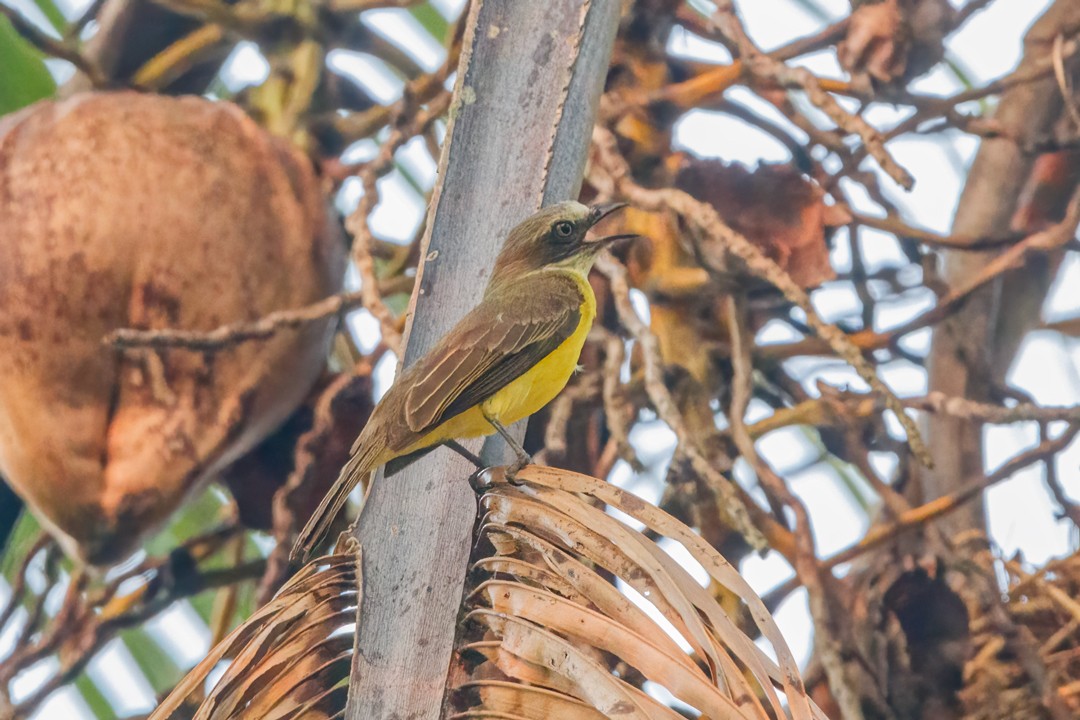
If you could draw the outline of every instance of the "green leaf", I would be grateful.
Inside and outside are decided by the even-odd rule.
[[[407,310],[411,297],[411,293],[398,293],[384,298],[384,302],[391,311],[397,315],[404,314]]]
[[[7,549],[0,559],[0,573],[10,584],[19,569],[25,556],[39,535],[41,528],[37,521],[29,511],[24,510],[17,521],[8,542]]]
[[[409,8],[409,12],[416,18],[429,34],[439,42],[443,44],[447,42],[450,25],[446,18],[431,5],[428,3],[422,3]]]
[[[959,83],[967,90],[973,89],[977,83],[973,70],[959,57],[952,53],[947,53],[944,60],[945,65]],[[990,100],[986,97],[982,97],[978,102],[980,112],[987,117],[991,112]]]
[[[80,673],[74,681],[74,686],[93,714],[96,720],[116,720],[117,715],[104,695],[85,673]]]
[[[213,593],[204,592],[187,599],[188,601],[197,614],[203,621],[208,628],[213,614],[213,601],[214,597]]]
[[[183,671],[165,649],[164,650],[147,631],[141,628],[136,628],[122,633],[121,638],[138,668],[156,693],[161,694],[171,689],[183,675]]]
[[[173,517],[167,526],[144,544],[144,549],[153,557],[165,556],[185,541],[200,535],[218,526],[225,518],[223,511],[227,504],[227,499],[218,488],[211,486],[182,507]]]
[[[65,31],[68,25],[66,17],[53,0],[34,0],[35,4],[56,31],[62,35]]]
[[[52,95],[56,88],[54,79],[44,63],[42,56],[17,33],[6,17],[0,17],[0,116]]]
[[[423,199],[427,197],[427,190],[419,179],[403,164],[395,159],[393,162],[393,166],[398,172],[407,185],[414,191],[416,195]]]

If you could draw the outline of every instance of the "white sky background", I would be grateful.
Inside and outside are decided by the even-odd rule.
[[[761,439],[758,447],[808,505],[820,553],[829,556],[860,539],[869,522],[857,496],[873,500],[868,487],[851,491],[840,479],[836,467],[818,461],[819,452],[801,429],[783,429]],[[947,234],[967,168],[977,148],[976,140],[955,132],[890,141],[889,150],[916,178],[916,188],[908,194],[886,179],[884,187],[905,211],[908,222]],[[987,500],[991,534],[1007,556],[1019,551],[1035,566],[1075,550],[1078,542],[1067,523],[1057,520],[1037,465],[988,491]],[[996,0],[949,40],[950,54],[978,86],[1013,69],[1020,58],[1022,34],[1049,3],[1045,0]],[[1037,331],[1024,342],[1008,380],[1046,405],[1080,404],[1080,342]],[[779,142],[741,121],[715,112],[693,111],[676,128],[676,145],[694,154],[747,164],[788,161],[789,153]],[[802,8],[797,0],[743,0],[737,4],[752,38],[766,50],[812,32],[849,12],[848,0],[815,0],[827,18]],[[153,707],[153,694],[121,642],[116,641],[92,664],[91,675],[122,714],[145,711]],[[378,235],[403,242],[411,238],[425,211],[425,201],[397,170],[379,182],[381,199],[370,224]],[[639,424],[631,437],[649,468],[638,478],[624,464],[614,470],[613,480],[655,502],[674,444],[673,434],[658,422]],[[209,640],[204,624],[186,602],[151,623],[150,632],[188,666],[205,653]],[[446,54],[404,10],[368,12],[373,28],[402,43],[429,70],[441,65]],[[378,100],[390,102],[400,95],[402,82],[371,56],[338,51],[330,60],[334,67],[355,76]],[[991,469],[1037,442],[1034,424],[987,427],[987,461]],[[1047,320],[1080,315],[1080,262],[1071,254],[1044,310]],[[797,658],[806,659],[810,651],[810,626],[804,592],[798,591],[780,609],[776,616]],[[792,575],[788,564],[774,552],[764,559],[752,557],[742,564],[743,575],[762,594]],[[261,81],[268,68],[253,46],[238,49],[224,75],[231,89]],[[828,320],[849,316],[859,305],[851,289],[834,282],[814,292],[814,303]],[[881,376],[899,395],[920,395],[926,392],[925,372],[904,360],[884,365]],[[895,327],[921,311],[933,300],[929,294],[909,293],[900,301],[877,306],[876,329]],[[840,361],[802,359],[796,363],[810,385],[819,378],[835,385],[863,385]],[[906,263],[891,237],[866,229],[863,241],[868,268]],[[675,54],[712,62],[730,59],[723,47],[677,31],[668,46]],[[434,183],[435,163],[418,141],[399,152],[400,166],[426,189]],[[57,692],[35,717],[43,720],[91,716],[76,691]],[[1071,496],[1080,500],[1080,442],[1059,456],[1059,475]],[[915,83],[916,91],[948,96],[965,88],[949,70],[938,69]],[[744,88],[734,88],[728,95],[782,126],[792,127],[776,110]],[[350,320],[362,348],[370,350],[377,342],[377,323],[360,311]],[[833,53],[824,51],[801,61],[822,77],[842,77]],[[885,105],[874,105],[866,115],[873,124],[888,128],[907,114]],[[840,272],[849,266],[847,238],[838,232],[833,253],[833,263]],[[794,339],[791,329],[774,324],[763,329],[760,341],[776,342]],[[905,346],[921,355],[926,352],[930,331],[912,334]],[[20,680],[28,693],[49,669],[35,667]],[[456,16],[464,0],[438,0],[433,3],[449,17]],[[377,372],[383,389],[392,379],[394,360],[386,357]],[[360,197],[356,184],[347,187],[339,205],[348,210]],[[375,154],[375,143],[368,141],[353,147],[354,160]],[[891,455],[875,458],[884,472],[892,468]],[[0,636],[0,656],[15,638]],[[878,213],[874,206],[860,204],[856,193],[857,209]],[[84,7],[84,0],[61,0],[66,5]],[[0,579],[0,602],[9,590]],[[24,1],[21,5],[29,16],[37,12]],[[57,75],[67,75],[65,66],[56,64]],[[642,298],[637,298],[643,316],[648,311]]]

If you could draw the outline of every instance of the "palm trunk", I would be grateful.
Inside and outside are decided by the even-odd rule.
[[[986,402],[1001,383],[1025,334],[1038,322],[1039,312],[1053,276],[1049,269],[1030,262],[1026,266],[999,277],[971,295],[966,304],[935,330],[928,363],[930,391]],[[993,120],[1001,129],[1001,138],[984,140],[968,175],[952,229],[955,236],[975,239],[1000,236],[1008,232],[1020,197],[1038,155],[1029,148],[1049,136],[1063,109],[1061,92],[1052,72],[1044,72],[1037,81],[1016,84],[1003,93]],[[972,479],[984,476],[982,426],[952,415],[930,414],[927,435],[936,468],[923,474],[915,488],[918,503],[945,495]],[[1074,0],[1057,0],[1031,29],[1025,39],[1025,54],[1018,75],[1044,67],[1052,56],[1054,38],[1060,34],[1070,38],[1080,24],[1080,5]],[[977,251],[962,250],[945,253],[944,278],[950,287],[959,287],[982,271],[1001,250]],[[982,499],[970,503],[940,522],[947,536],[969,529],[986,529]]]
[[[423,262],[412,300],[404,363],[414,361],[479,300],[500,242],[511,227],[543,204],[576,197],[618,20],[618,0],[554,0],[538,3],[509,0],[476,0],[470,9],[449,127],[422,247]],[[388,481],[375,479],[355,535],[363,547],[363,595],[346,717],[353,720],[396,717],[434,720],[442,712],[476,511],[476,499],[466,480],[474,468],[455,454],[437,450]]]

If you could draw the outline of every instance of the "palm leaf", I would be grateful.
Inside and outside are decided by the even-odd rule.
[[[529,467],[517,476],[518,485],[508,484],[495,474],[481,502],[486,515],[478,533],[492,551],[472,565],[480,583],[467,600],[475,639],[462,648],[477,658],[472,681],[461,688],[464,703],[471,705],[460,717],[539,717],[532,705],[550,706],[552,696],[535,692],[540,687],[577,709],[567,717],[680,718],[640,689],[645,679],[661,686],[683,703],[712,718],[820,718],[824,716],[806,695],[793,657],[766,608],[735,569],[693,531],[659,509],[622,490],[594,478],[550,468]],[[717,583],[742,601],[762,636],[770,642],[778,663],[768,657],[699,583],[652,540],[599,508],[605,505],[622,511],[657,535],[679,542]],[[629,601],[618,588],[619,579],[646,599],[693,650],[684,652],[656,620]]]
[[[763,603],[730,564],[689,528],[657,508],[601,480],[553,468],[527,467],[511,485],[499,469],[487,473],[473,560],[458,645],[463,680],[452,691],[450,717],[530,720],[555,717],[573,720],[676,720],[683,716],[645,691],[647,681],[662,687],[682,703],[711,718],[820,720],[825,717],[806,694],[794,659]],[[197,706],[196,719],[269,718],[328,718],[342,715],[358,611],[359,552],[334,555],[310,563],[266,606],[213,650],[149,719],[172,718],[179,708]],[[713,583],[739,599],[760,636],[770,643],[775,662],[693,577],[652,539],[601,509],[617,508],[656,535],[680,543],[708,573]],[[227,656],[234,659],[204,700],[198,694],[211,670]],[[623,587],[632,588],[652,605],[652,614],[630,600]],[[682,644],[664,629],[668,622],[682,639]]]
[[[176,687],[147,720],[186,717],[193,705],[198,708],[193,717],[197,720],[219,720],[248,718],[266,720],[337,718],[344,712],[346,685],[351,663],[352,635],[348,630],[356,625],[360,586],[360,551],[323,557],[308,564],[266,605],[219,643]],[[232,658],[232,663],[203,700],[200,693],[208,676],[225,658]]]

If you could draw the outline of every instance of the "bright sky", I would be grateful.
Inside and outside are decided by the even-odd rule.
[[[789,481],[809,507],[820,552],[829,555],[857,541],[866,530],[867,518],[856,496],[872,497],[868,489],[848,490],[833,466],[815,461],[819,454],[806,434],[798,429],[786,429],[762,438],[758,448]],[[906,194],[886,179],[886,188],[905,210],[910,223],[947,233],[967,167],[978,145],[973,139],[952,133],[890,142],[889,150],[917,179],[915,190]],[[1076,549],[1077,540],[1066,523],[1057,520],[1037,466],[990,490],[987,500],[992,536],[1007,556],[1018,551],[1036,565]],[[1047,0],[997,0],[976,16],[949,43],[951,57],[979,84],[1010,71],[1019,60],[1022,33],[1047,5]],[[1055,405],[1080,404],[1080,342],[1037,331],[1026,340],[1008,379],[1040,402]],[[739,121],[717,113],[695,111],[679,122],[675,137],[679,146],[698,155],[751,164],[789,160],[788,151],[773,139]],[[745,0],[737,3],[752,37],[766,49],[814,31],[849,11],[848,0],[815,0],[828,17],[820,17],[795,0]],[[90,674],[122,712],[144,712],[153,706],[153,693],[122,644],[116,641],[93,664]],[[380,181],[381,201],[371,222],[374,232],[404,242],[412,236],[425,210],[425,202],[398,170]],[[637,478],[625,464],[616,468],[613,480],[655,502],[674,443],[673,434],[658,422],[639,424],[632,437],[649,469]],[[180,603],[152,623],[149,630],[187,666],[203,656],[210,640],[204,624],[187,603]],[[393,38],[408,38],[405,44],[429,70],[441,64],[446,54],[404,10],[383,10],[366,14],[375,29]],[[369,56],[338,51],[330,62],[351,74],[380,100],[392,101],[403,85]],[[991,469],[1037,441],[1034,425],[1021,424],[987,428],[987,460]],[[799,591],[782,606],[776,616],[797,658],[807,658],[811,649],[805,594]],[[1044,310],[1049,319],[1080,315],[1080,263],[1072,255]],[[776,554],[743,562],[742,572],[762,594],[790,576],[791,570]],[[225,76],[233,88],[261,81],[268,68],[252,45],[237,50]],[[794,364],[810,383],[819,378],[834,384],[863,386],[850,370],[837,361],[804,360]],[[884,378],[901,396],[925,393],[925,373],[900,360],[881,369]],[[880,328],[896,326],[924,309],[932,298],[914,292],[901,301],[879,306],[875,324]],[[827,318],[841,317],[857,306],[851,290],[834,283],[814,292],[814,303]],[[419,141],[406,147],[399,157],[401,167],[424,187],[433,185],[435,164]],[[35,717],[45,719],[90,716],[79,694],[67,690],[56,693]],[[671,40],[670,49],[679,55],[713,61],[729,57],[722,47],[679,32]],[[866,232],[866,255],[871,266],[904,262],[894,241],[881,233]],[[1059,475],[1073,497],[1080,499],[1080,442],[1059,457]],[[949,71],[939,70],[918,81],[916,88],[923,93],[950,94],[963,88]],[[377,343],[377,325],[361,311],[350,320],[362,347],[369,349]],[[790,127],[781,114],[739,87],[730,95],[777,123]],[[818,53],[804,63],[823,76],[837,77],[841,74],[832,54]],[[874,106],[868,116],[875,124],[891,125],[903,117],[889,106]],[[834,263],[840,271],[849,264],[848,240],[841,232],[835,242]],[[42,665],[21,676],[18,689],[28,693],[50,669]],[[791,332],[776,324],[765,327],[758,339],[773,342],[791,339]],[[930,338],[928,330],[911,336],[907,347],[923,353]],[[384,388],[392,379],[394,361],[387,358],[379,369],[379,384]],[[450,18],[460,10],[464,0],[441,0],[435,3]],[[344,209],[356,203],[360,190],[355,184],[346,188],[340,203]],[[359,143],[352,151],[356,159],[374,154],[375,144]],[[891,469],[890,455],[875,458],[883,470]],[[15,638],[0,636],[0,655]],[[0,602],[8,591],[0,580]],[[643,316],[648,307],[638,298]]]

